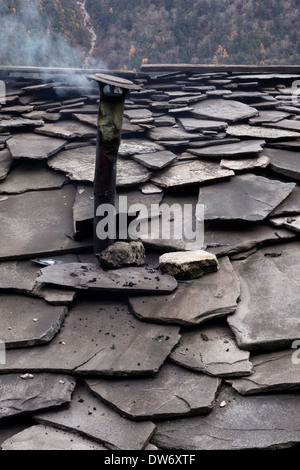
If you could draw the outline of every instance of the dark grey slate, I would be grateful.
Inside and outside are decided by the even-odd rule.
[[[294,120],[284,119],[279,122],[271,124],[268,123],[264,124],[267,127],[272,127],[276,129],[280,129],[292,131],[300,132],[300,121]]]
[[[194,118],[178,118],[178,121],[187,132],[190,132],[202,130],[209,130],[216,131],[225,129],[229,126],[226,122],[222,121],[217,122],[219,121],[206,120]]]
[[[42,127],[36,130],[37,133],[41,134],[60,138],[70,140],[68,139],[95,137],[97,130],[92,126],[75,121],[69,121],[59,121],[59,123],[50,124],[46,124]]]
[[[4,441],[1,446],[2,450],[11,451],[69,451],[73,450],[78,451],[107,450],[107,448],[97,442],[78,435],[76,434],[54,428],[50,426],[40,425],[35,425],[16,434]]]
[[[206,181],[211,181],[235,175],[233,171],[220,168],[219,164],[212,162],[194,161],[191,162],[175,165],[161,171],[151,178],[151,182],[165,188],[174,188],[192,185],[199,185]]]
[[[292,150],[299,151],[300,149],[300,140],[289,140],[285,141],[282,141],[271,144],[270,143],[270,147],[275,148],[289,150],[294,151]],[[299,112],[300,114],[300,110],[299,108]]]
[[[28,158],[37,160],[40,159],[45,159],[56,153],[63,148],[66,143],[66,141],[62,139],[40,135],[33,133],[22,133],[13,135],[11,139],[6,143],[11,153],[12,157],[16,159],[21,158]]]
[[[220,144],[198,149],[196,148],[190,148],[189,151],[197,156],[207,158],[207,157],[220,159],[223,158],[244,158],[252,156],[255,157],[263,151],[263,146],[266,142],[262,140],[250,140],[244,141],[228,144],[223,145],[221,139]]]
[[[59,406],[70,402],[72,393],[75,387],[75,380],[71,376],[48,374],[35,374],[32,378],[24,379],[18,374],[9,374],[1,375],[0,380],[0,419],[5,418],[23,413],[32,413],[41,410]]]
[[[162,151],[148,154],[137,154],[133,156],[133,159],[150,169],[161,169],[167,166],[171,163],[175,161],[177,157],[175,154],[169,151],[165,150],[166,151]]]
[[[224,377],[246,376],[250,375],[253,366],[249,360],[250,352],[238,349],[234,336],[228,327],[221,325],[214,325],[204,326],[200,328],[189,331],[182,331],[181,338],[179,343],[171,354],[170,357],[174,362],[186,368],[205,373],[213,376]]]
[[[151,174],[146,167],[140,164],[135,161],[124,158],[119,157],[117,163],[117,181],[116,183],[118,188],[126,188],[138,185],[147,182],[151,176]]]
[[[10,151],[6,149],[0,151],[0,180],[4,180],[11,169],[13,165],[13,160]]]
[[[249,123],[253,125],[256,125],[264,123],[275,123],[284,119],[289,116],[291,115],[287,113],[279,110],[268,110],[264,111],[262,110],[260,111],[259,112],[259,116],[249,119]]]
[[[245,221],[258,222],[264,220],[292,191],[296,185],[295,183],[285,183],[275,180],[270,180],[264,177],[254,175],[250,173],[236,176],[228,182],[223,182],[213,185],[206,186],[200,188],[199,197],[199,203],[205,205],[205,220],[220,220]]]
[[[240,292],[239,283],[228,257],[220,259],[220,269],[218,272],[207,274],[191,283],[179,283],[177,290],[170,295],[166,296],[147,296],[129,297],[129,303],[134,313],[140,318],[144,320],[191,325],[199,324],[208,319],[227,315],[235,311]]]
[[[264,154],[270,158],[270,166],[272,170],[276,172],[292,178],[298,181],[300,180],[300,163],[299,152],[278,149],[272,148],[264,148]]]
[[[256,109],[244,104],[237,101],[220,99],[210,99],[193,105],[193,109],[192,114],[199,117],[203,118],[207,118],[220,121],[231,122],[235,122],[239,120],[250,118],[257,115],[259,113]]]
[[[243,261],[234,262],[234,268],[241,282],[241,300],[234,314],[228,318],[228,322],[236,337],[239,346],[246,350],[263,349],[278,349],[290,345],[292,341],[298,338],[300,334],[299,309],[299,298],[300,292],[299,273],[300,241],[274,246],[264,247],[248,258]]]
[[[62,189],[41,191],[28,192],[21,195],[4,196],[8,199],[1,201],[1,216],[0,235],[1,239],[0,252],[0,259],[8,259],[21,257],[28,258],[36,256],[47,256],[60,253],[66,253],[74,250],[78,250],[91,246],[91,241],[79,242],[74,241],[70,237],[73,231],[72,209],[74,201],[76,189],[70,185],[66,185]]]
[[[68,180],[65,176],[49,169],[42,164],[26,162],[20,164],[12,170],[3,182],[0,182],[0,194],[19,194],[28,191],[61,188]]]
[[[280,449],[291,446],[300,441],[299,420],[299,409],[300,399],[299,395],[281,395],[244,397],[226,388],[220,395],[213,411],[208,416],[180,419],[158,423],[152,442],[162,449],[184,450],[241,450]]]
[[[80,300],[70,311],[64,322],[64,326],[47,346],[37,346],[33,348],[14,349],[6,351],[6,364],[0,366],[0,372],[37,372],[46,371],[70,373],[112,375],[132,375],[153,374],[158,371],[180,338],[179,327],[149,324],[136,319],[124,302],[114,302],[91,299],[89,300]],[[74,333],[80,341],[74,343]]]
[[[84,387],[78,387],[75,391],[71,405],[68,409],[54,412],[40,413],[35,418],[39,423],[46,424],[59,429],[68,430],[93,439],[105,445],[108,449],[117,450],[141,450],[145,448],[155,429],[155,425],[148,421],[140,423],[134,423],[122,417],[93,396]]]
[[[37,278],[38,283],[42,283],[79,289],[110,292],[139,293],[168,293],[174,291],[177,286],[177,282],[173,277],[166,274],[161,274],[158,270],[151,268],[123,268],[112,271],[106,271],[96,264],[90,263],[83,264],[81,263],[69,263],[65,264],[58,264],[41,269],[41,276]]]
[[[137,420],[171,418],[187,415],[207,413],[211,410],[215,395],[220,384],[220,380],[190,371],[188,371],[174,364],[166,364],[161,369],[153,378],[125,379],[116,380],[108,379],[89,379],[85,381],[92,392],[111,407],[115,409],[122,415],[130,419]]]
[[[50,305],[43,300],[30,298],[23,295],[9,294],[2,294],[0,298],[1,340],[4,341],[7,348],[12,348],[30,346],[49,342],[60,329],[65,317],[67,313],[66,307],[60,306],[55,307]]]
[[[251,359],[253,364],[253,372],[251,376],[237,379],[229,380],[228,381],[238,393],[244,395],[266,393],[277,391],[281,391],[296,390],[300,388],[300,373],[298,353],[292,349],[266,354],[260,354],[255,356]],[[296,357],[292,358],[296,353]]]
[[[194,140],[200,137],[201,137],[201,133],[199,134],[193,133],[189,133],[177,127],[159,127],[150,131],[149,136],[152,139],[156,141],[185,141]]]

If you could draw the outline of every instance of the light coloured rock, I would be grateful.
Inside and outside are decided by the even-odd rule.
[[[188,279],[196,279],[208,273],[215,272],[219,269],[219,264],[216,256],[203,250],[197,251],[173,252],[163,254],[159,259],[159,266],[162,272],[166,273],[173,276],[177,279],[185,280]]]
[[[250,170],[256,168],[266,168],[268,165],[270,161],[268,157],[262,155],[257,158],[245,159],[231,160],[223,159],[220,164],[221,168],[223,168],[235,171],[239,171]]]
[[[279,227],[284,227],[297,232],[300,232],[300,215],[294,215],[296,216],[281,217],[270,219],[270,221],[274,226]]]
[[[140,266],[144,265],[146,261],[145,254],[145,250],[143,244],[140,242],[117,242],[105,249],[100,255],[100,259],[102,267],[106,269],[112,269],[119,268],[125,266]]]
[[[250,118],[258,115],[258,111],[256,109],[244,104],[237,101],[220,99],[210,99],[193,105],[192,115],[203,118],[207,118],[220,121],[231,122],[235,122],[239,120]]]
[[[230,126],[225,130],[228,135],[240,137],[250,137],[266,139],[274,140],[278,139],[287,138],[300,138],[300,132],[289,131],[280,129],[263,127],[261,126],[253,126],[245,124]]]

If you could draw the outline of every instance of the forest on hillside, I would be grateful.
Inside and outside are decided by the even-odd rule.
[[[86,7],[91,16],[98,38],[97,45],[94,54],[106,61],[109,68],[118,68],[124,65],[130,69],[139,67],[141,62],[158,63],[185,63],[272,64],[300,64],[299,5],[298,0],[141,0],[86,0]]]

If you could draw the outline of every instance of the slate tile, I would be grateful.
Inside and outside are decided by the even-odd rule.
[[[274,140],[288,138],[300,138],[300,132],[291,131],[287,130],[277,129],[274,127],[270,128],[261,126],[253,126],[245,124],[241,124],[243,125],[239,125],[229,126],[226,130],[227,134],[231,136],[240,137],[260,138],[267,140]]]
[[[235,393],[229,389],[225,389],[219,396],[213,412],[204,417],[185,418],[158,423],[152,442],[162,449],[207,450],[243,450],[280,449],[291,446],[300,441],[300,433],[298,428],[299,416],[299,395],[286,394],[282,395],[244,397]],[[220,406],[222,402],[226,406]]]
[[[206,120],[194,118],[178,118],[178,121],[187,132],[199,131],[204,130],[221,130],[226,129],[228,126],[227,122],[219,121]]]
[[[68,139],[94,137],[96,134],[96,130],[92,126],[75,121],[69,120],[64,121],[59,121],[59,123],[50,124],[46,124],[41,128],[36,130],[36,132],[41,134],[55,137],[70,140]]]
[[[149,138],[155,141],[185,141],[194,140],[202,136],[201,132],[200,134],[193,133],[189,133],[177,127],[157,127],[149,132]]]
[[[211,411],[213,402],[221,381],[217,379],[213,378],[184,369],[174,364],[166,364],[162,368],[153,378],[125,379],[116,380],[108,379],[87,379],[86,382],[92,393],[94,394],[110,406],[117,410],[120,414],[130,419],[137,420],[171,418],[187,415],[207,413]]]
[[[33,413],[37,411],[60,406],[70,402],[72,393],[75,387],[75,381],[71,376],[48,374],[35,374],[29,379],[24,379],[18,374],[5,374],[0,377],[0,419],[6,418],[24,413]]]
[[[164,148],[158,144],[149,140],[143,139],[122,139],[120,145],[118,154],[123,157],[131,156],[137,154],[141,154],[146,153],[146,154],[159,151],[164,150]]]
[[[231,160],[227,159],[222,159],[220,163],[221,168],[232,170],[236,172],[255,169],[256,168],[266,168],[269,164],[270,160],[267,156],[261,155],[256,158],[246,159]]]
[[[220,144],[198,149],[196,148],[190,148],[189,151],[194,154],[200,157],[207,158],[209,157],[219,159],[227,157],[228,158],[244,158],[252,156],[256,157],[262,152],[265,141],[261,140],[250,140],[244,141],[228,144],[223,145],[223,141],[221,139]]]
[[[271,223],[277,227],[284,227],[297,232],[300,232],[300,218],[299,214],[294,216],[282,217],[274,218],[270,219],[270,223]]]
[[[165,150],[167,151],[162,151],[153,153],[145,154],[137,154],[133,156],[133,159],[147,168],[154,170],[159,169],[161,169],[167,166],[176,160],[177,156],[172,152]]]
[[[47,346],[37,346],[33,348],[7,350],[6,355],[6,364],[0,366],[0,372],[30,372],[34,373],[47,371],[68,373],[112,375],[138,375],[153,374],[158,371],[180,338],[178,327],[174,326],[153,325],[137,320],[124,302],[114,302],[94,299],[90,296],[89,300],[80,299],[71,310],[66,318],[62,329]]]
[[[272,148],[264,148],[264,155],[268,156],[270,160],[270,168],[274,171],[297,180],[298,182],[300,179],[300,160],[298,152],[278,149]]]
[[[182,331],[180,341],[173,351],[170,356],[171,360],[180,365],[189,369],[205,373],[212,376],[223,377],[228,377],[249,376],[252,370],[252,365],[249,359],[250,353],[242,350],[238,348],[234,336],[228,327],[222,325],[215,324],[213,325],[204,325],[197,329]]]
[[[234,314],[228,318],[228,322],[236,337],[239,347],[248,350],[262,349],[266,350],[277,349],[290,346],[291,342],[299,337],[300,332],[299,311],[299,252],[300,241],[262,248],[244,261],[234,262],[234,268],[241,282],[241,300]]]
[[[77,148],[58,152],[55,156],[50,158],[47,163],[51,168],[64,172],[71,180],[82,181],[88,181],[93,182],[94,180],[95,169],[96,151],[96,147],[91,145]]]
[[[6,149],[0,151],[0,180],[1,180],[5,179],[11,169],[13,165],[13,160],[10,151]]]
[[[235,122],[239,120],[242,120],[256,116],[258,113],[256,109],[244,104],[237,101],[220,99],[210,99],[193,105],[193,109],[192,113],[194,116],[216,120],[228,122]]]
[[[220,259],[220,269],[218,272],[207,274],[191,283],[179,283],[177,290],[170,295],[162,296],[145,296],[129,297],[129,302],[134,314],[143,320],[174,324],[195,325],[212,318],[224,316],[234,312],[237,306],[237,301],[239,297],[240,293],[239,281],[234,272],[230,260],[226,257]]]

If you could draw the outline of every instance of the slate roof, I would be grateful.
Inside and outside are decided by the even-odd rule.
[[[252,73],[179,71],[175,73],[129,75],[143,90],[130,92],[126,100],[117,176],[118,195],[127,195],[129,203],[142,202],[148,207],[154,203],[205,204],[205,249],[218,257],[221,269],[194,280],[181,282],[161,274],[158,268],[158,256],[164,252],[188,249],[184,240],[144,240],[147,258],[146,267],[126,268],[108,273],[96,267],[92,241],[93,191],[99,93],[95,82],[71,86],[65,76],[41,76],[23,71],[11,73],[2,69],[1,76],[6,84],[6,103],[0,108],[0,340],[6,344],[6,362],[0,355],[0,442],[3,449],[105,449],[140,450],[144,449],[219,450],[267,449],[290,447],[300,443],[300,366],[295,341],[300,340],[300,182],[300,102],[294,99],[292,84],[300,75]],[[36,260],[55,259],[59,263],[45,268]]]

